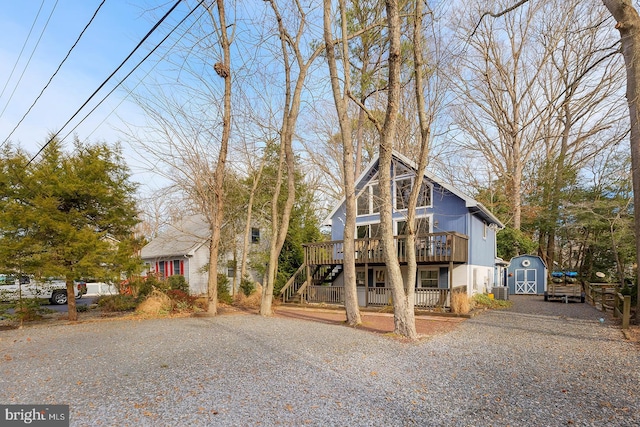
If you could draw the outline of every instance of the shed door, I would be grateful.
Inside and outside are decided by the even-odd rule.
[[[537,294],[537,280],[536,269],[515,269],[515,294]]]

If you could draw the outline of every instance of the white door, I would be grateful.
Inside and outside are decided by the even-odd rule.
[[[536,269],[515,269],[515,294],[537,294],[537,273]]]

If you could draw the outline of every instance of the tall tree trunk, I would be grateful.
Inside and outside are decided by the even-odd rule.
[[[73,278],[66,278],[67,299],[68,319],[70,321],[77,321],[78,319],[77,308],[76,304],[75,291],[75,286]]]
[[[225,167],[229,143],[231,123],[231,83],[230,60],[230,41],[228,37],[224,4],[223,0],[216,1],[220,23],[220,42],[223,52],[223,62],[215,64],[214,68],[219,76],[224,79],[223,122],[220,151],[214,174],[214,202],[211,208],[210,218],[211,232],[208,289],[208,312],[211,316],[217,314],[218,285],[217,270],[220,237],[223,220],[224,186]],[[210,8],[208,12],[212,15]]]
[[[304,34],[302,30],[306,24],[306,16],[300,6],[296,9],[299,14],[297,32],[292,36],[285,27],[284,21],[274,0],[267,0],[273,10],[277,23],[284,66],[285,82],[285,100],[283,108],[283,119],[280,134],[281,148],[280,153],[281,159],[275,191],[272,200],[272,236],[266,284],[263,289],[260,313],[264,316],[272,316],[272,305],[274,284],[278,265],[278,259],[287,235],[291,214],[295,201],[295,161],[292,142],[300,109],[302,91],[311,64],[324,50],[324,46],[318,46],[305,62],[300,47]],[[278,203],[283,177],[283,160],[286,164],[287,176],[287,198],[280,217],[278,214]],[[290,56],[294,57],[298,70],[298,75],[294,82],[292,78],[292,66]],[[292,55],[289,49],[293,51]]]
[[[350,72],[349,61],[346,60],[342,62],[344,73],[344,90],[341,91],[335,52],[335,46],[332,35],[331,12],[331,0],[324,0],[324,39],[326,47],[326,52],[334,101],[338,115],[343,151],[343,182],[345,195],[346,215],[343,239],[344,245],[343,251],[344,303],[348,325],[355,326],[361,324],[361,318],[358,305],[355,262],[355,241],[356,207],[352,131],[351,122],[348,113],[348,103],[349,99],[347,95],[350,85]],[[342,24],[342,58],[348,58],[347,13],[344,0],[338,0]]]
[[[627,83],[626,96],[629,108],[630,122],[630,140],[634,202],[634,223],[636,250],[636,264],[640,267],[640,108],[640,16],[630,0],[603,0],[604,4],[617,22],[616,27],[620,31],[622,52],[627,70]],[[636,306],[636,323],[640,323],[640,297]]]
[[[413,310],[408,309],[403,280],[396,249],[393,229],[391,189],[392,182],[391,178],[392,154],[397,127],[401,84],[400,78],[401,54],[399,6],[397,0],[385,0],[389,35],[389,69],[387,105],[380,143],[379,168],[379,181],[381,200],[380,214],[381,218],[382,248],[388,276],[388,281],[392,290],[394,313],[394,333],[416,340],[417,335]]]

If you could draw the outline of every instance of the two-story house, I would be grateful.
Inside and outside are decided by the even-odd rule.
[[[396,246],[401,267],[406,278],[407,264],[405,238],[408,199],[412,187],[420,184],[421,190],[416,211],[417,226],[416,241],[417,280],[415,284],[416,292],[416,307],[449,307],[451,291],[455,288],[466,289],[469,295],[479,292],[488,292],[496,283],[496,233],[504,225],[482,204],[427,172],[421,177],[416,177],[416,163],[394,151],[392,165],[392,213]],[[376,156],[356,181],[357,209],[355,249],[358,299],[361,306],[386,305],[390,303],[391,293],[380,243],[380,193],[378,177],[379,160]],[[324,224],[331,226],[331,241],[305,245],[305,263],[282,290],[283,301],[343,303],[343,240],[346,209],[343,199],[329,215]]]

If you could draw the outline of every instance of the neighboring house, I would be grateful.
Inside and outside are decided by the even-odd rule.
[[[207,293],[210,234],[209,224],[202,215],[193,215],[184,218],[177,223],[172,225],[141,249],[141,257],[146,266],[146,272],[156,274],[162,277],[169,277],[175,275],[180,275],[184,276],[189,285],[190,293],[194,295],[201,295]],[[229,278],[230,286],[238,281],[233,279],[238,276],[239,267],[232,252],[224,253],[219,254],[218,271]],[[260,242],[260,228],[252,228],[251,241],[254,245]],[[255,273],[250,270],[249,274],[256,280]]]
[[[496,232],[504,226],[491,212],[480,203],[427,172],[417,180],[415,162],[394,151],[392,165],[392,188],[393,224],[397,250],[402,271],[406,278],[407,268],[405,234],[407,206],[411,188],[418,183],[422,189],[417,207],[416,258],[418,264],[415,302],[417,307],[449,307],[450,293],[455,288],[464,289],[470,295],[480,292],[488,292],[496,283],[498,276],[496,269]],[[380,243],[380,227],[378,169],[379,160],[376,156],[356,181],[357,206],[356,233],[356,268],[358,299],[361,306],[386,305],[391,303],[391,293]],[[331,242],[305,244],[305,263],[283,289],[282,296],[285,301],[343,303],[343,235],[346,209],[344,199],[331,213],[324,224],[331,226]]]
[[[507,269],[507,285],[509,288],[509,294],[520,294],[543,295],[547,288],[547,278],[548,274],[546,265],[541,257],[534,255],[521,255],[512,258]]]

